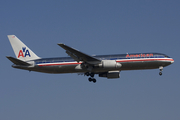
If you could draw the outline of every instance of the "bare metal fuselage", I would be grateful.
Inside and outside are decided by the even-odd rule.
[[[173,63],[174,61],[173,59],[163,54],[155,53],[151,53],[154,55],[152,56],[141,56],[138,57],[134,56],[135,57],[131,56],[131,57],[124,54],[122,55],[110,55],[92,56],[103,61],[109,60],[113,60],[122,65],[119,67],[113,67],[93,66],[89,66],[92,67],[89,71],[88,67],[84,67],[82,66],[83,62],[78,62],[74,61],[71,57],[55,58],[40,59],[36,60],[27,62],[32,64],[30,66],[14,65],[12,66],[15,68],[23,69],[27,70],[40,72],[47,73],[82,73],[91,72],[97,74],[109,71],[114,71],[131,70],[150,69],[156,69],[160,67],[164,67],[169,65]]]
[[[101,77],[105,77],[109,79],[115,78],[119,78],[120,76],[120,71],[125,70],[129,70],[150,69],[154,69],[159,68],[160,70],[159,75],[163,75],[162,74],[163,67],[167,66],[173,63],[174,61],[173,59],[164,54],[158,53],[143,53],[127,54],[107,55],[91,56],[77,50],[62,43],[57,44],[63,48],[70,57],[53,58],[49,58],[43,59],[39,57],[20,40],[14,35],[8,35],[9,40],[16,56],[16,58],[10,57],[12,56],[7,56],[7,58],[15,64],[12,67],[26,70],[47,73],[84,73],[84,75],[89,76],[90,76],[88,80],[90,81],[97,82],[93,75],[98,74],[100,78]]]

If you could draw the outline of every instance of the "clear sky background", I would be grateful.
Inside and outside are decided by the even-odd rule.
[[[0,119],[3,120],[121,120],[180,120],[180,78],[179,74],[180,60],[179,49],[180,41],[180,1],[178,0],[123,0],[72,0],[31,0],[27,1],[23,0],[0,0],[0,38],[1,42],[0,47],[0,71]],[[39,56],[44,58],[51,57],[67,57],[65,50],[58,46],[57,43],[64,43],[81,51],[90,55],[119,54],[141,52],[157,52],[166,54],[176,60],[173,64],[164,68],[162,76],[159,76],[159,70],[121,71],[121,78],[117,79],[112,79],[100,78],[96,75],[97,83],[88,82],[88,77],[75,74],[49,74],[26,71],[12,68],[12,64],[5,56],[15,56],[7,37],[9,34],[15,34],[21,40]]]

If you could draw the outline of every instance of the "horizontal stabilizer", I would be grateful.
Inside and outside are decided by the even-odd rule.
[[[23,65],[27,66],[31,64],[28,63],[15,58],[8,56],[6,56],[10,61],[17,65]]]

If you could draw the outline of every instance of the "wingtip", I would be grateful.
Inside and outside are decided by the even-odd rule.
[[[6,58],[10,58],[12,56],[6,56]]]
[[[56,44],[60,46],[62,46],[66,44],[60,43]]]

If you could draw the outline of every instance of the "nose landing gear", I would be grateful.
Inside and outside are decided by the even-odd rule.
[[[160,70],[159,75],[161,76],[162,75],[163,67],[164,66],[160,66],[159,69]]]

